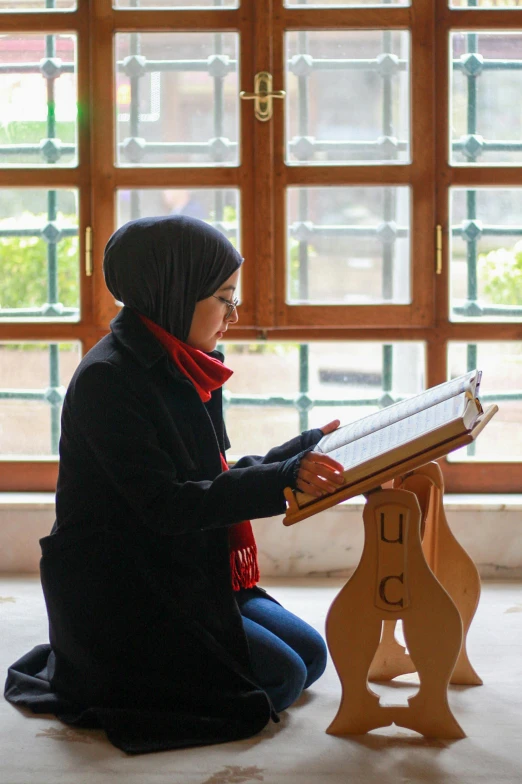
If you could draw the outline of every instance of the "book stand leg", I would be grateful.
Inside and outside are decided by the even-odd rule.
[[[393,486],[416,493],[421,509],[421,531],[422,547],[427,563],[458,609],[463,625],[463,640],[457,661],[449,683],[463,685],[481,685],[482,681],[470,663],[466,649],[467,635],[478,605],[480,594],[480,577],[477,569],[471,558],[454,536],[449,527],[443,505],[444,485],[442,472],[437,462],[431,462],[396,480]],[[395,638],[396,620],[384,621],[381,641],[369,670],[369,680],[380,681],[390,680],[399,675],[413,672],[417,669],[405,649]]]
[[[459,611],[426,563],[421,544],[421,507],[415,491],[399,488],[370,493],[364,512],[365,542],[361,560],[355,572],[331,605],[326,622],[327,643],[342,684],[342,697],[338,713],[326,731],[331,734],[361,734],[376,728],[394,723],[414,730],[428,737],[461,738],[466,736],[448,706],[447,688],[462,647],[462,623]],[[417,670],[420,681],[419,691],[408,700],[408,706],[381,705],[377,694],[368,687],[368,674],[381,640],[383,622],[395,621],[402,619],[405,638],[412,664],[408,671]],[[389,628],[382,644],[390,643]],[[399,663],[408,654],[403,650],[398,659]]]

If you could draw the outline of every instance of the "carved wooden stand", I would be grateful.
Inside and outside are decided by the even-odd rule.
[[[482,682],[469,662],[466,650],[466,636],[477,606],[480,593],[480,580],[475,565],[450,531],[443,508],[443,478],[438,463],[429,463],[394,480],[394,489],[379,489],[369,494],[364,511],[365,544],[358,568],[331,605],[326,622],[327,643],[342,684],[342,697],[338,713],[326,731],[332,735],[359,734],[394,723],[430,737],[463,738],[465,734],[450,710],[447,698],[448,683],[475,685]],[[398,675],[418,671],[420,682],[419,691],[408,700],[408,706],[381,705],[377,694],[368,687],[368,680],[390,680]],[[401,618],[407,650],[394,638],[395,624]]]

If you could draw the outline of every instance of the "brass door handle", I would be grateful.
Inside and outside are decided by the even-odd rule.
[[[272,102],[272,98],[284,98],[286,94],[285,90],[272,91],[272,83],[273,79],[271,74],[267,72],[260,72],[255,75],[253,94],[242,90],[239,94],[240,99],[245,100],[255,100],[254,109],[256,118],[263,123],[271,119],[273,111]]]

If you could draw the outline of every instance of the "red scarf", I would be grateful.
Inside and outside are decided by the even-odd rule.
[[[202,401],[206,402],[210,400],[212,391],[220,387],[229,379],[233,372],[221,362],[179,340],[142,314],[138,314],[141,320],[165,348],[176,366],[194,385]],[[232,586],[235,591],[252,587],[260,580],[256,544],[250,521],[243,521],[228,528],[230,561]],[[220,454],[223,471],[230,469],[224,457]]]

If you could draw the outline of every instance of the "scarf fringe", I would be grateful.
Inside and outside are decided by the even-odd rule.
[[[257,559],[257,548],[255,544],[245,547],[230,551],[230,561],[232,585],[234,591],[251,588],[259,581],[260,577]]]

